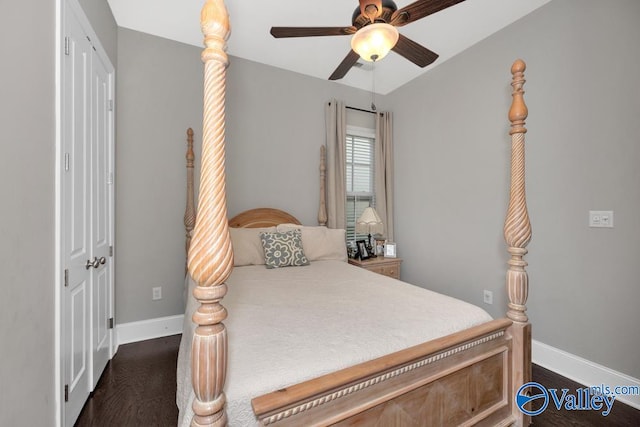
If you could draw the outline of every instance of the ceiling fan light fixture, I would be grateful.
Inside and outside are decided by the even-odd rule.
[[[351,40],[351,47],[362,59],[371,62],[378,61],[385,57],[396,44],[399,37],[399,33],[395,27],[386,23],[374,23],[361,28],[353,36]]]

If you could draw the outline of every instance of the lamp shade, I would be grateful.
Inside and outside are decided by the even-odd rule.
[[[373,234],[380,233],[380,234],[384,232],[384,227],[381,219],[373,207],[366,207],[361,216],[357,219],[356,224],[356,233],[362,233]]]
[[[396,44],[399,38],[399,34],[396,28],[390,24],[382,23],[374,23],[361,28],[353,36],[351,40],[351,48],[363,59],[372,62],[377,61],[385,57]]]

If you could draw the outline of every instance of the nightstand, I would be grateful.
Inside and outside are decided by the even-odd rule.
[[[390,277],[400,279],[400,267],[402,262],[402,258],[386,258],[382,256],[377,257],[364,260],[354,259],[349,259],[348,262],[353,265],[366,269],[370,271]]]

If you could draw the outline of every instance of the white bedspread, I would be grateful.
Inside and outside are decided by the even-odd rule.
[[[489,321],[491,317],[479,307],[337,261],[317,261],[308,266],[268,270],[263,266],[236,267],[228,281],[229,292],[222,302],[230,314],[226,321],[229,343],[228,373],[225,387],[229,425],[241,427],[257,425],[250,403],[252,398],[278,389]],[[189,361],[194,327],[191,316],[196,307],[191,282],[185,318],[185,328],[179,353],[177,403],[180,410],[179,426],[189,425],[193,412],[191,406],[194,396],[191,386]]]

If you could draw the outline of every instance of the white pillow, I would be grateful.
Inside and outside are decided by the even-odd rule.
[[[236,228],[230,227],[229,229],[234,255],[234,266],[257,265],[265,265],[264,251],[260,237],[260,232],[275,232],[277,227],[273,227],[251,228]]]
[[[301,229],[302,243],[305,254],[309,261],[332,260],[347,261],[346,238],[346,234],[344,229],[332,229],[322,226],[305,226],[294,224],[281,224],[277,226],[277,231],[286,231],[294,229]]]

